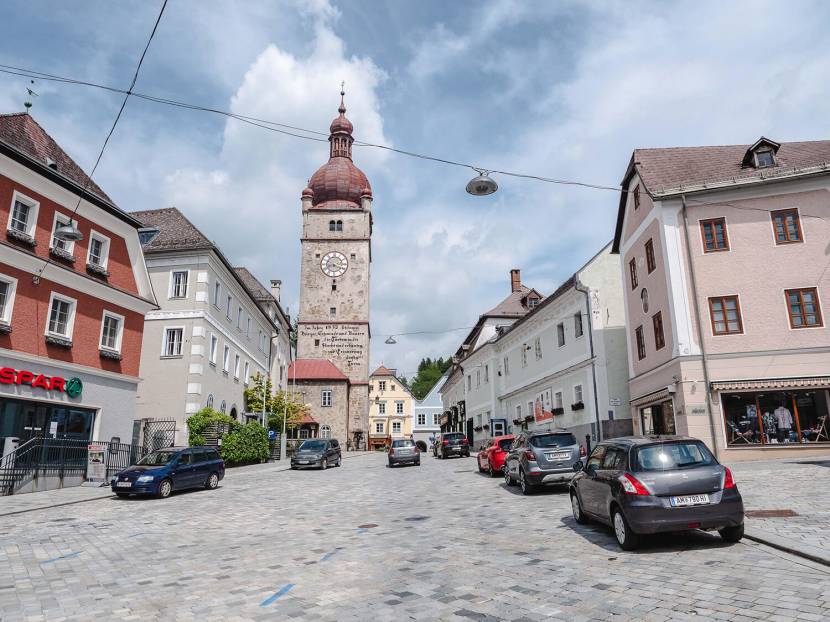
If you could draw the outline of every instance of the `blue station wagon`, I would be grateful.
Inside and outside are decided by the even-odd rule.
[[[111,488],[117,496],[126,496],[136,494],[148,494],[166,498],[175,490],[195,488],[215,489],[225,473],[225,465],[216,448],[210,447],[171,447],[151,452],[137,463],[119,472],[111,479]]]

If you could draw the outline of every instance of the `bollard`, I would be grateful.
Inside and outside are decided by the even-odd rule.
[[[590,434],[586,434],[585,438],[586,442],[586,456],[591,454],[591,436]]]

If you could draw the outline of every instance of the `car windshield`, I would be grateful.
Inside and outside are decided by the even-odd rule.
[[[461,439],[466,437],[463,433],[453,433],[451,434],[447,434],[443,435],[443,439],[446,440],[456,440]]]
[[[152,466],[162,466],[168,464],[180,453],[176,451],[153,451],[138,462],[139,465]]]
[[[683,469],[716,464],[716,460],[705,446],[699,442],[690,441],[688,442],[680,442],[666,443],[642,447],[637,450],[635,462],[637,470],[656,471]]]
[[[558,434],[548,434],[536,436],[530,438],[530,444],[535,447],[540,448],[565,447],[576,445],[577,443],[575,436],[569,433],[562,433]]]
[[[498,442],[498,444],[499,448],[504,451],[508,451],[512,448],[513,440],[511,439],[503,439]]]
[[[317,451],[325,449],[326,442],[322,440],[305,440],[301,445],[298,450],[306,450]]]
[[[415,445],[414,441],[410,440],[394,440],[392,443],[392,447],[411,447]]]

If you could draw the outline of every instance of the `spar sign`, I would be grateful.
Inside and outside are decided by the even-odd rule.
[[[80,396],[83,387],[82,382],[79,378],[66,379],[58,376],[48,376],[30,371],[26,370],[19,370],[9,367],[2,367],[0,370],[0,384],[15,385],[28,385],[34,388],[40,388],[47,391],[54,391],[66,393],[69,397],[74,398]]]

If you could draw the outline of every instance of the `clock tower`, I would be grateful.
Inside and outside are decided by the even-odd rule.
[[[301,245],[300,305],[298,318],[297,359],[328,359],[348,378],[348,402],[318,410],[319,400],[308,394],[306,401],[314,406],[312,415],[338,420],[324,423],[343,444],[347,439],[362,446],[368,436],[369,318],[369,288],[372,222],[372,191],[366,176],[352,162],[353,126],[346,116],[342,90],[339,114],[330,125],[330,156],[328,162],[315,172],[302,194],[303,227]]]

